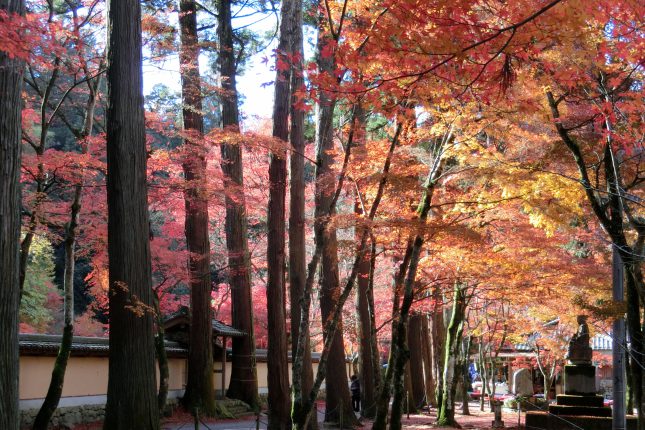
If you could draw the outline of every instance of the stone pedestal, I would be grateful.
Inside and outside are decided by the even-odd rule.
[[[595,375],[595,366],[588,364],[571,364],[564,367],[564,390],[565,394],[578,395],[587,396],[585,395],[593,396],[596,394]]]
[[[595,376],[595,368],[592,364],[592,352],[589,342],[589,332],[585,315],[579,315],[577,319],[579,325],[578,330],[571,338],[566,358],[570,361],[564,368],[564,395],[557,395],[557,404],[549,405],[548,413],[542,411],[526,412],[526,428],[540,428],[546,430],[612,430],[612,409],[604,406],[604,402],[601,396],[596,395]],[[636,416],[627,417],[627,430],[635,430],[637,422]]]
[[[564,369],[564,388],[565,394],[558,395],[556,404],[549,405],[548,412],[535,411],[526,413],[526,422],[527,428],[541,428],[549,430],[577,430],[581,428],[587,430],[612,430],[612,411],[610,407],[605,407],[603,396],[596,395],[595,382],[595,366],[585,363],[566,365]],[[627,418],[627,430],[636,430],[636,418],[632,416]]]

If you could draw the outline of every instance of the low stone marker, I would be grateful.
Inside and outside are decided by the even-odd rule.
[[[514,372],[512,382],[513,380],[512,392],[517,396],[532,396],[534,393],[534,389],[531,374],[528,369],[520,369]]]
[[[492,427],[495,428],[504,428],[504,422],[502,419],[502,402],[498,400],[494,400],[493,402],[494,410],[494,421],[492,421]]]

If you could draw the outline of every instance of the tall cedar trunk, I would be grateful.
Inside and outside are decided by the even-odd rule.
[[[186,184],[184,192],[185,206],[185,235],[190,256],[189,267],[191,295],[189,345],[186,390],[182,401],[185,408],[192,413],[197,408],[201,414],[215,415],[215,397],[213,376],[212,325],[210,261],[209,222],[206,175],[206,150],[203,144],[203,124],[201,84],[198,59],[200,52],[197,33],[196,4],[194,0],[181,0],[179,19],[181,38],[180,63],[181,74],[183,117],[185,154],[182,163]]]
[[[300,327],[301,313],[300,302],[304,293],[306,276],[305,209],[305,200],[304,155],[305,150],[304,131],[304,110],[295,107],[303,95],[296,92],[304,86],[303,64],[304,54],[303,50],[302,7],[302,0],[293,0],[292,43],[291,50],[293,54],[290,84],[292,89],[291,94],[291,127],[289,138],[291,146],[290,161],[290,205],[289,228],[289,264],[290,298],[291,347],[292,357],[296,359]],[[311,362],[311,353],[310,338],[308,328],[304,338],[304,354],[302,358],[302,370],[299,375],[292,374],[292,379],[301,378],[303,392],[310,392],[313,386],[313,370]],[[317,417],[308,420],[308,430],[314,430],[318,428]]]
[[[225,180],[226,198],[226,240],[228,253],[232,309],[232,320],[233,326],[245,332],[248,336],[232,338],[232,363],[231,376],[227,396],[244,401],[255,409],[259,406],[257,376],[255,361],[255,345],[251,291],[251,269],[247,238],[247,221],[244,188],[242,154],[240,144],[222,143],[221,147],[222,161],[221,165]],[[218,56],[222,88],[224,92],[221,98],[222,126],[232,132],[239,132],[239,118],[236,82],[235,55],[233,48],[233,31],[231,21],[231,2],[227,0],[219,1],[218,18],[218,34],[220,45]]]
[[[425,403],[429,406],[436,407],[435,388],[435,379],[433,374],[432,351],[431,333],[429,329],[428,318],[426,315],[422,315],[421,342],[423,358],[424,380],[424,389]]]
[[[376,417],[376,394],[380,378],[378,355],[378,348],[376,341],[375,316],[373,312],[374,301],[373,294],[373,265],[376,257],[374,235],[370,235],[370,249],[359,263],[357,283],[357,301],[356,305],[358,317],[358,331],[360,342],[360,353],[359,357],[360,367],[359,377],[361,385],[361,415],[368,418]],[[366,115],[359,101],[355,106],[356,128],[355,136],[356,146],[354,153],[356,157],[364,158],[368,155],[365,141],[366,133]],[[355,204],[355,213],[358,219],[364,215],[363,198],[357,189],[357,196]],[[356,241],[360,242],[360,230],[356,228]],[[359,189],[362,185],[359,180]]]
[[[316,128],[316,155],[317,167],[316,172],[315,217],[319,219],[332,216],[335,209],[331,207],[336,182],[332,175],[333,158],[330,154],[334,147],[333,136],[333,115],[336,99],[324,91],[320,91],[317,107]],[[329,355],[326,383],[326,407],[325,422],[339,422],[342,413],[344,423],[353,423],[355,418],[351,405],[351,399],[348,384],[342,328],[342,317],[338,322],[338,330],[335,332]],[[322,320],[327,321],[333,313],[340,293],[336,229],[329,223],[325,229],[315,228],[316,241],[322,243],[322,255],[319,281],[320,285],[319,295]],[[335,65],[335,57],[320,55],[326,44],[331,42],[321,29],[318,34],[316,59],[319,73],[333,76]]]
[[[433,308],[431,321],[432,325],[431,331],[432,339],[432,350],[433,372],[435,383],[434,401],[437,407],[439,406],[439,400],[440,394],[443,388],[443,350],[445,342],[446,331],[444,313],[443,298],[439,285],[433,289],[433,300],[435,304]]]
[[[374,418],[376,411],[375,383],[376,381],[376,374],[379,370],[374,360],[373,347],[374,340],[372,331],[369,299],[371,253],[370,251],[360,263],[357,284],[358,289],[357,294],[358,332],[358,336],[360,340],[360,373],[361,393],[362,397],[361,402],[361,415],[368,418]],[[357,214],[363,214],[358,201],[354,209]]]
[[[54,366],[47,394],[33,425],[34,430],[40,429],[46,430],[50,420],[59,403],[62,393],[66,369],[71,350],[74,329],[73,325],[74,317],[74,283],[76,238],[82,199],[83,183],[75,185],[74,198],[71,206],[70,221],[66,228],[66,236],[64,245],[65,253],[64,280],[64,328],[62,340]],[[85,154],[89,151],[87,138],[91,135],[94,123],[94,115],[97,99],[97,94],[100,81],[100,76],[88,84],[89,93],[87,102],[83,129],[77,136],[81,141],[81,151]]]
[[[404,413],[416,413],[417,409],[415,405],[417,401],[414,397],[412,385],[412,375],[409,360],[405,367],[404,374],[404,378],[405,396],[403,399],[403,407],[402,409]]]
[[[423,358],[422,337],[422,319],[424,318],[420,313],[415,313],[410,317],[408,336],[408,345],[410,352],[410,360],[409,364],[411,377],[412,394],[411,398],[414,398],[414,407],[421,407],[425,402],[425,395]]]
[[[18,345],[18,317],[20,292],[19,275],[20,209],[21,128],[21,94],[24,63],[16,58],[9,58],[5,52],[0,49],[0,197],[0,263],[0,337],[0,428],[11,430],[18,430],[20,422],[18,399],[19,352]],[[24,0],[0,0],[0,10],[13,14],[24,14]]]
[[[269,180],[270,184],[268,216],[268,237],[267,260],[268,270],[267,293],[268,327],[268,379],[269,429],[287,429],[290,424],[290,400],[289,391],[285,310],[285,205],[287,172],[286,167],[286,146],[288,139],[288,120],[290,101],[289,81],[290,75],[277,68],[276,75],[273,117],[273,136],[279,139],[283,146],[272,151],[270,155]],[[289,0],[283,2],[281,12],[280,36],[277,51],[278,60],[288,63],[288,56],[291,44],[292,15],[293,2]]]
[[[453,313],[448,327],[444,351],[443,384],[437,417],[437,425],[455,426],[455,394],[457,381],[455,377],[459,347],[461,340],[465,311],[465,300],[463,288],[457,283],[454,290]]]
[[[105,430],[159,429],[159,415],[156,398],[156,392],[151,277],[149,241],[149,221],[146,178],[146,147],[142,84],[141,21],[140,2],[133,0],[109,0],[107,4],[108,27],[107,62],[108,103],[107,112],[107,179],[110,331],[109,344],[109,370],[106,411],[104,426]]]

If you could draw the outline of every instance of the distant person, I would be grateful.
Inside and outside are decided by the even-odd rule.
[[[352,396],[352,407],[355,412],[360,412],[361,394],[361,388],[359,378],[355,375],[351,375],[351,381],[350,388]]]

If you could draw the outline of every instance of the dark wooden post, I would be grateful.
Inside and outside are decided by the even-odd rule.
[[[221,390],[222,390],[221,394],[221,398],[224,399],[226,396],[226,389],[225,391],[226,383],[226,347],[227,337],[223,335],[222,340],[222,371]]]

